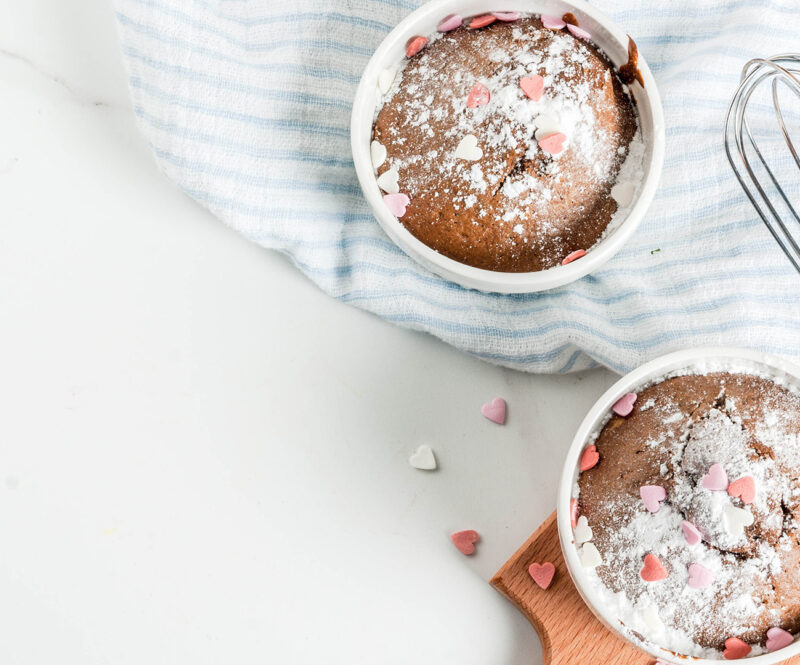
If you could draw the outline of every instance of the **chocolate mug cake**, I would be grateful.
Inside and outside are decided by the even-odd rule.
[[[800,627],[800,481],[797,471],[800,457],[800,393],[768,376],[732,370],[671,375],[621,399],[609,419],[583,452],[573,502],[574,541],[582,564],[606,608],[612,608],[627,635],[687,657],[738,659],[791,645]]]
[[[499,12],[462,21],[461,17],[445,17],[436,34],[409,39],[405,63],[400,71],[386,70],[379,79],[382,101],[373,124],[372,163],[387,206],[414,236],[441,254],[471,266],[500,272],[528,272],[544,270],[580,258],[604,237],[632,204],[640,181],[644,149],[634,101],[628,91],[626,80],[570,14],[562,18]]]

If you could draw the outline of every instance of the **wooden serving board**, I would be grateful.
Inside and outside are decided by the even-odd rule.
[[[542,645],[544,665],[652,665],[656,659],[611,632],[595,618],[578,593],[567,570],[561,550],[557,530],[555,511],[492,578],[491,584],[511,601],[531,622],[539,635]],[[538,587],[528,573],[528,567],[535,562],[540,564],[551,561],[557,569],[551,585],[545,590]],[[800,655],[786,661],[784,665],[800,665]]]

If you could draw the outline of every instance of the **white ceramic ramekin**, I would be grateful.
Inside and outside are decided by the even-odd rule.
[[[727,365],[740,369],[754,369],[800,387],[800,368],[777,356],[731,347],[689,349],[665,355],[645,364],[622,378],[600,397],[581,423],[567,454],[558,492],[557,517],[559,538],[567,567],[578,591],[595,616],[610,629],[653,656],[666,662],[684,665],[688,662],[698,665],[720,665],[725,660],[701,659],[678,655],[654,645],[637,642],[622,630],[620,621],[602,601],[600,596],[593,586],[580,562],[570,521],[570,501],[579,472],[579,459],[590,438],[601,426],[608,415],[613,404],[622,396],[668,373],[685,368],[693,368],[697,371],[713,371]],[[743,659],[749,665],[774,665],[800,653],[800,639],[784,649]]]
[[[472,267],[444,256],[418,240],[386,208],[374,174],[370,156],[371,132],[378,100],[376,93],[378,76],[385,68],[397,66],[405,56],[406,43],[411,36],[433,34],[439,22],[450,13],[466,17],[496,11],[513,11],[560,16],[571,11],[577,18],[581,27],[589,31],[592,39],[618,67],[627,62],[627,35],[599,11],[580,0],[431,0],[401,21],[376,50],[364,71],[355,97],[351,119],[351,141],[354,164],[364,194],[382,228],[399,247],[429,270],[464,287],[498,293],[525,293],[551,289],[576,280],[595,270],[613,256],[633,233],[648,209],[660,179],[664,150],[664,125],[661,103],[655,82],[646,63],[640,53],[639,66],[645,85],[633,84],[632,91],[637,103],[642,131],[646,147],[643,184],[628,216],[585,256],[568,264],[537,272],[523,273],[498,272]]]

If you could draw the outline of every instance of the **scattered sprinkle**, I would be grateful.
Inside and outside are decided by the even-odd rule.
[[[493,23],[497,20],[496,16],[489,14],[478,16],[473,18],[468,25],[469,28],[474,29],[482,28],[487,26]]]
[[[462,138],[454,152],[454,156],[457,158],[469,161],[478,161],[483,155],[483,150],[477,145],[478,141],[476,136],[472,134],[468,134]]]
[[[394,193],[392,194],[387,194],[383,196],[383,201],[389,210],[394,216],[399,218],[405,215],[407,206],[411,202],[407,195],[400,193]]]
[[[743,476],[730,484],[728,488],[728,494],[732,497],[739,497],[744,504],[752,504],[755,498],[755,480],[750,476]]]
[[[751,647],[740,639],[738,638],[730,638],[725,641],[725,649],[723,653],[725,659],[730,660],[740,659],[745,657],[751,652]]]
[[[640,495],[644,504],[646,509],[651,513],[657,513],[661,507],[661,503],[666,499],[666,491],[662,486],[648,485],[640,487]]]
[[[388,194],[397,194],[399,191],[399,174],[396,168],[392,167],[387,170],[382,174],[377,177],[377,183],[380,188],[381,189]]]
[[[521,78],[520,81],[520,87],[528,98],[537,102],[542,98],[545,83],[544,78],[537,74]]]
[[[728,487],[728,478],[723,466],[719,463],[715,463],[710,466],[707,474],[702,477],[701,483],[704,488],[713,491],[725,491]]]
[[[529,566],[528,571],[530,576],[539,587],[546,590],[550,585],[556,572],[554,564],[550,562],[546,562],[542,564],[533,563]]]
[[[561,265],[566,265],[576,260],[586,256],[587,252],[582,249],[580,249],[573,252],[568,255],[562,260]]]
[[[647,582],[655,582],[668,578],[668,573],[667,571],[659,559],[654,554],[647,554],[644,558],[644,565],[640,572],[641,578]]]
[[[794,639],[793,635],[787,631],[779,627],[771,627],[767,632],[766,649],[770,652],[779,650],[788,646],[793,643]]]
[[[624,395],[618,399],[612,407],[612,411],[619,416],[624,417],[628,416],[632,411],[635,403],[638,397],[636,393],[632,392]]]
[[[506,402],[503,398],[497,397],[482,406],[481,411],[482,415],[491,421],[502,426],[505,422],[507,405]]]
[[[426,444],[422,444],[417,449],[410,457],[409,460],[410,465],[415,468],[421,470],[435,470],[437,467],[436,459],[433,451],[430,446]]]
[[[446,17],[439,23],[437,27],[437,31],[442,32],[448,32],[454,30],[462,25],[463,20],[461,16],[457,14],[451,14]]]
[[[697,563],[693,563],[688,566],[689,579],[688,577],[688,586],[693,589],[700,589],[708,586],[713,583],[715,577],[714,573],[701,564]]]
[[[483,83],[477,82],[470,91],[467,100],[467,108],[475,108],[487,104],[490,100],[490,91]]]
[[[422,36],[418,36],[410,39],[407,45],[406,52],[406,56],[410,58],[419,53],[428,43],[428,39]]]
[[[567,137],[561,132],[557,132],[547,136],[539,141],[538,144],[541,149],[546,152],[553,155],[561,153],[563,150],[563,144]]]
[[[579,468],[582,473],[594,467],[598,464],[600,457],[595,445],[589,445],[584,451],[581,457]]]
[[[451,534],[451,539],[452,541],[460,552],[466,555],[471,555],[475,550],[475,544],[479,539],[479,534],[473,530],[466,530]]]
[[[553,30],[561,30],[567,26],[565,21],[558,17],[546,15],[541,15],[541,19],[542,25],[546,28]]]

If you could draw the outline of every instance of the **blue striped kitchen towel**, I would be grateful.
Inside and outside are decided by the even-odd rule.
[[[468,291],[426,272],[392,244],[379,228],[361,194],[350,157],[348,122],[351,104],[361,72],[373,50],[400,19],[421,4],[419,0],[116,0],[116,9],[135,113],[163,171],[193,198],[252,241],[283,252],[327,293],[400,325],[429,332],[459,348],[493,362],[533,372],[565,372],[602,364],[622,372],[664,352],[694,345],[735,344],[800,358],[800,281],[747,202],[727,165],[721,141],[724,113],[745,60],[799,49],[800,11],[798,0],[596,0],[592,2],[634,37],[656,76],[665,104],[667,152],[663,180],[650,212],[629,244],[600,271],[570,285],[543,294],[504,296]],[[763,103],[763,125],[775,137],[767,145],[788,170],[791,159],[774,127],[774,117]]]

